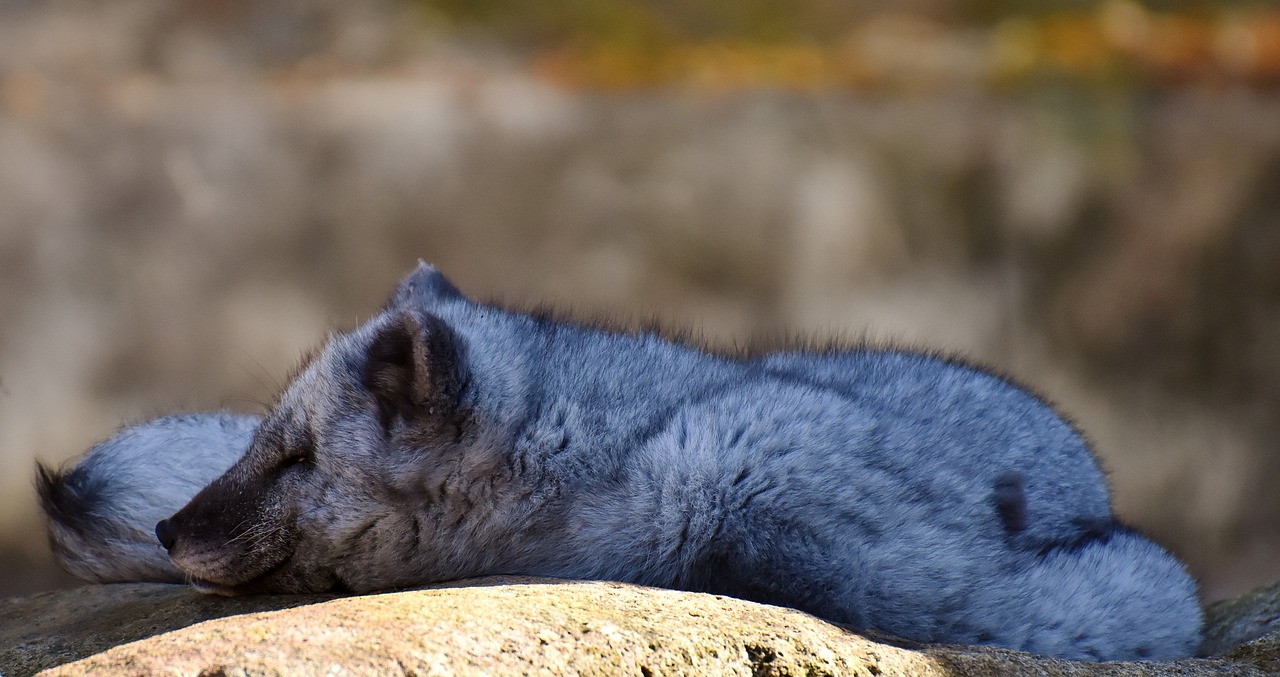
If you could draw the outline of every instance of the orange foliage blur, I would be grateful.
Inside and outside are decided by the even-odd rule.
[[[985,27],[955,27],[927,18],[885,15],[848,28],[840,39],[824,41],[753,41],[736,38],[673,39],[648,42],[641,47],[607,41],[581,42],[535,48],[529,65],[540,77],[569,88],[624,89],[669,86],[726,89],[763,86],[805,90],[821,88],[890,88],[1029,85],[1048,78],[1089,84],[1112,83],[1146,86],[1226,82],[1261,88],[1280,86],[1280,9],[1261,8],[1203,13],[1154,12],[1131,0],[1109,0],[1090,12],[1060,12],[1042,16],[1012,16]]]

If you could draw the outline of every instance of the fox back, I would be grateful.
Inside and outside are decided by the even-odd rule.
[[[621,334],[469,301],[434,269],[421,265],[371,320],[350,333],[336,334],[305,364],[257,429],[245,455],[155,530],[174,562],[202,590],[225,594],[330,590],[371,591],[488,574],[520,574],[620,581],[725,594],[804,610],[830,620],[923,641],[988,644],[1085,659],[1172,658],[1194,652],[1202,621],[1194,583],[1178,560],[1115,520],[1102,471],[1081,436],[1044,401],[1005,379],[963,363],[925,354],[877,349],[784,352],[755,358],[718,355],[648,333]]]

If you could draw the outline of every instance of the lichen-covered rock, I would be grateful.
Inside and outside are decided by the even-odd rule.
[[[722,597],[609,583],[504,578],[470,581],[445,587],[358,597],[265,597],[228,599],[201,596],[178,586],[146,585],[96,586],[0,603],[0,672],[19,677],[50,667],[48,675],[126,674],[373,675],[520,674],[877,675],[1264,675],[1280,662],[1280,635],[1274,632],[1214,659],[1191,659],[1169,663],[1083,663],[1043,658],[1017,652],[973,647],[925,647],[881,638],[877,642],[800,612]]]
[[[1236,647],[1266,635],[1280,632],[1280,583],[1259,588],[1240,597],[1211,604],[1206,609],[1206,630],[1201,649],[1203,654],[1214,655],[1226,653]],[[1275,671],[1280,675],[1280,667]],[[1273,656],[1280,657],[1280,653]]]

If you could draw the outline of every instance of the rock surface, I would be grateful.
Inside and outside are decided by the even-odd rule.
[[[1201,652],[1211,655],[1224,654],[1241,645],[1269,634],[1280,633],[1280,583],[1263,587],[1234,599],[1225,600],[1209,605],[1206,609],[1206,630]],[[1280,654],[1276,654],[1274,659],[1280,659]]]
[[[185,587],[150,584],[95,586],[0,602],[0,671],[9,677],[23,677],[51,667],[46,674],[303,675],[589,674],[864,675],[1265,675],[1280,669],[1280,632],[1276,627],[1280,585],[1210,608],[1209,640],[1222,656],[1165,663],[1083,663],[1050,659],[1010,651],[971,647],[925,647],[884,638],[877,641],[794,611],[717,596],[645,588],[613,583],[504,578],[472,581],[445,587],[358,597],[308,596],[227,599],[200,595]]]

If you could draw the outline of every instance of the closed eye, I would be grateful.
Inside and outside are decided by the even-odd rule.
[[[315,447],[311,433],[308,429],[300,439],[296,439],[293,444],[288,446],[288,451],[281,466],[281,470],[293,467],[303,465],[309,466],[314,465],[315,455]]]
[[[315,458],[314,453],[314,449],[311,445],[306,445],[290,449],[281,464],[280,469],[283,470],[295,467],[302,466],[310,467],[314,465]]]
[[[313,459],[310,453],[306,451],[299,450],[294,452],[283,462],[282,467],[287,468],[304,464],[309,465],[313,463]]]

